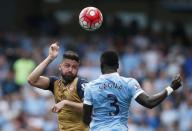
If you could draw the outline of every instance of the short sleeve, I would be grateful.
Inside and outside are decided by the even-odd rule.
[[[53,76],[49,77],[50,82],[49,85],[49,86],[47,90],[50,90],[52,93],[54,89],[54,83],[57,79],[58,81],[58,78],[54,76]]]
[[[79,77],[78,79],[77,86],[77,92],[78,96],[82,99],[84,98],[84,93],[85,85],[89,82],[84,78]]]
[[[85,88],[84,97],[84,102],[83,103],[88,105],[92,105],[92,98],[91,91],[90,87],[86,86]]]
[[[134,99],[136,99],[140,94],[144,92],[141,88],[141,86],[140,85],[136,79],[131,79],[129,83],[129,86],[131,90],[131,93]]]

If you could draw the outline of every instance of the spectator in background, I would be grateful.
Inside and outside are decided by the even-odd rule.
[[[5,55],[4,54],[0,54],[0,83],[1,85],[1,81],[5,79],[7,76],[8,71],[9,73],[10,64],[9,66],[8,61]]]
[[[20,86],[17,84],[16,83],[14,79],[14,72],[10,70],[7,74],[7,76],[2,82],[2,94],[5,95],[11,94],[11,93],[19,91],[19,90],[21,86]]]
[[[138,53],[135,53],[135,48],[131,46],[126,46],[128,47],[124,47],[126,48],[125,52],[122,57],[122,64],[124,71],[123,73],[125,73],[122,75],[129,76],[131,75],[135,73],[134,72],[139,66],[141,61],[140,57],[141,58]]]
[[[180,121],[179,122],[179,126],[181,131],[191,131],[192,129],[192,91],[188,91],[186,95],[186,101],[182,101],[184,102],[180,104],[178,112],[179,112],[179,117]]]
[[[184,65],[184,70],[187,77],[191,77],[192,75],[192,48],[190,48],[187,53],[187,57],[185,62]]]
[[[175,122],[177,122],[179,118],[177,110],[174,109],[173,105],[170,100],[166,100],[164,104],[163,102],[163,110],[160,117],[163,124],[163,126],[164,124],[166,128],[171,131],[172,129],[173,131],[173,126]]]
[[[13,68],[15,72],[15,80],[16,84],[21,85],[23,85],[27,83],[27,77],[32,70],[33,70],[35,66],[35,62],[30,57],[31,53],[26,50],[23,49],[20,53],[21,53],[21,58],[17,59],[14,63]]]

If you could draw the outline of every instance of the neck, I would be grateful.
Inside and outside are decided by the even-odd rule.
[[[75,78],[69,78],[69,76],[67,80],[67,78],[63,78],[62,76],[62,83],[65,85],[71,84]]]
[[[108,74],[117,72],[117,70],[109,69],[107,70],[105,70],[101,73],[104,74]]]
[[[65,85],[69,84],[62,78],[62,83]]]

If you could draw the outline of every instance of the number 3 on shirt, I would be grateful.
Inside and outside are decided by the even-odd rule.
[[[115,107],[115,111],[111,112],[109,112],[109,115],[112,116],[118,115],[119,111],[119,109],[118,100],[116,96],[112,94],[108,94],[107,97],[110,101],[113,101],[110,103],[110,107],[111,106]]]

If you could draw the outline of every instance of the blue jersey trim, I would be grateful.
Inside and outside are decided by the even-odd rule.
[[[85,84],[89,82],[84,78],[80,77],[78,78],[77,87],[77,93],[81,100],[82,99],[84,98],[84,92]]]

